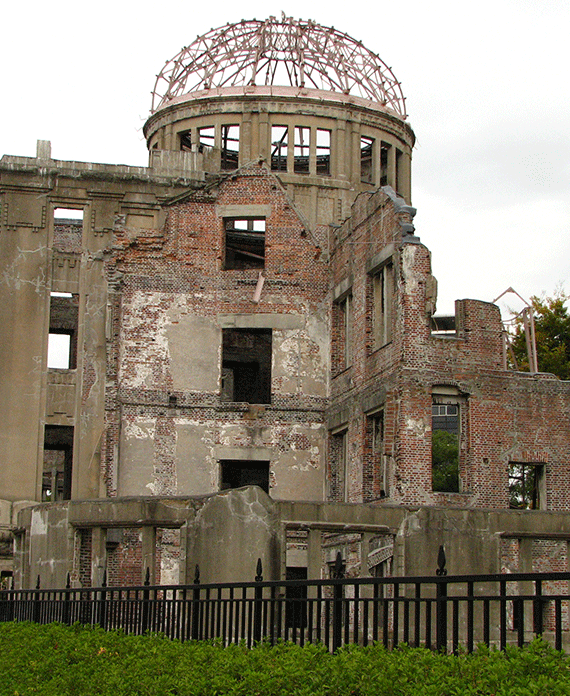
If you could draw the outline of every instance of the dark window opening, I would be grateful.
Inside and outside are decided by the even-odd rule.
[[[50,321],[48,341],[48,355],[47,364],[48,368],[65,369],[75,369],[77,360],[77,339],[79,294],[51,292],[50,297]]]
[[[345,502],[347,499],[347,474],[348,452],[348,430],[345,429],[339,432],[331,434],[329,442],[329,459],[330,463],[329,480],[329,497],[334,501]]]
[[[191,131],[180,133],[180,149],[183,151],[191,151],[192,148]]]
[[[309,173],[310,138],[310,128],[306,127],[296,126],[294,130],[295,135],[294,144],[294,173]]]
[[[232,219],[225,218],[224,222],[225,234],[225,255],[224,268],[228,270],[251,269],[263,269],[265,264],[265,218],[254,218]]]
[[[540,483],[544,473],[544,466],[539,464],[529,463],[511,462],[509,465],[509,502],[510,508],[517,509],[540,509]]]
[[[207,126],[198,129],[198,150],[201,154],[208,149],[214,148],[215,142],[215,130],[214,126]]]
[[[296,630],[304,629],[307,624],[307,585],[294,585],[285,587],[285,599],[286,603],[285,616],[285,624],[286,628]],[[286,580],[308,580],[308,575],[306,567],[291,566],[286,568]]]
[[[361,177],[361,181],[364,183],[374,183],[373,176],[374,175],[373,168],[373,149],[374,139],[366,136],[361,136],[360,143],[360,155]]]
[[[222,125],[221,132],[221,138],[222,142],[221,147],[221,170],[233,170],[238,168],[239,164],[239,125]]]
[[[271,169],[274,171],[287,171],[288,141],[288,126],[272,126],[271,131]]]
[[[324,176],[329,176],[331,172],[330,166],[331,162],[331,130],[317,129],[316,152],[316,165],[317,175]]]
[[[389,343],[392,339],[393,287],[394,289],[394,275],[392,263],[388,263],[372,276],[373,312],[372,311],[373,330],[373,346],[375,350]]]
[[[335,372],[344,370],[351,366],[352,362],[353,342],[353,300],[352,295],[350,293],[333,304],[333,334],[334,338],[333,349],[333,364]]]
[[[12,588],[13,571],[8,570],[2,570],[0,573],[0,590],[7,590]]]
[[[73,444],[74,430],[72,426],[45,426],[42,486],[42,502],[53,502],[71,499]]]
[[[382,142],[380,152],[380,185],[385,186],[389,184],[388,175],[388,162],[390,145],[386,143]]]
[[[394,187],[397,194],[400,194],[402,179],[403,152],[396,148],[395,174],[395,185]]]
[[[223,401],[244,402],[255,404],[271,404],[271,372],[272,350],[272,334],[271,329],[223,329],[222,364],[222,387],[221,396]]]
[[[366,429],[367,435],[367,455],[363,469],[363,485],[365,500],[367,502],[386,497],[388,493],[387,468],[385,452],[385,430],[384,411],[380,410],[367,417]]]
[[[269,495],[269,461],[233,460],[220,460],[221,476],[220,489],[223,490],[239,488],[244,486],[255,485],[261,488]]]
[[[460,426],[460,411],[458,403],[433,403],[432,408],[432,490],[442,492],[459,492],[459,448]]]

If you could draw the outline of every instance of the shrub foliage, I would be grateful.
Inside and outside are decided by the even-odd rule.
[[[472,655],[451,656],[405,646],[390,652],[379,646],[345,648],[331,656],[322,645],[298,646],[286,643],[273,646],[261,644],[250,650],[241,644],[224,647],[215,643],[179,643],[157,635],[133,636],[80,626],[17,624],[0,624],[1,669],[0,695],[15,696],[34,694],[57,696],[77,695],[144,696],[400,696],[510,695],[523,696],[554,696],[570,694],[570,665],[566,655],[556,652],[540,639],[521,650],[512,647],[501,653],[482,646]]]

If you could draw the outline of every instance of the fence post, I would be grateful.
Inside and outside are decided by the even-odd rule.
[[[141,625],[141,633],[147,633],[149,626],[149,620],[150,598],[150,592],[148,588],[150,585],[150,567],[147,567],[145,576],[143,594],[142,608]]]
[[[34,605],[34,617],[33,621],[36,623],[40,622],[41,605],[40,594],[40,589],[41,585],[40,580],[40,575],[38,574],[37,578],[35,598]]]
[[[262,587],[256,584],[254,592],[255,599],[254,600],[254,614],[253,637],[254,642],[261,642],[262,624],[262,609],[263,605],[262,596]],[[262,565],[261,558],[258,558],[257,562],[255,582],[260,584],[263,580],[262,571]]]
[[[445,553],[443,545],[441,545],[438,554],[438,567],[435,574],[443,580],[436,584],[437,591],[436,596],[436,610],[437,614],[436,629],[436,647],[438,651],[445,652],[447,647],[447,583],[442,579],[447,575],[447,570],[445,569],[446,561]]]
[[[200,604],[200,574],[199,565],[196,563],[195,570],[194,583],[192,604],[191,627],[191,635],[193,640],[199,640]]]
[[[339,649],[342,643],[342,624],[343,608],[342,604],[343,594],[343,585],[340,583],[333,585],[333,592],[334,596],[333,603],[333,652]],[[333,573],[333,578],[339,580],[344,578],[342,557],[339,550],[336,557]]]
[[[64,593],[63,621],[66,625],[70,625],[70,605],[71,601],[70,594],[71,583],[70,578],[70,574],[68,571],[66,582],[66,587]]]

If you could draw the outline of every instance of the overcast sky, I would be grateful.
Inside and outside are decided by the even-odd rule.
[[[141,127],[148,116],[155,77],[167,60],[202,33],[227,23],[282,14],[309,20],[344,31],[378,54],[393,70],[403,87],[410,121],[417,137],[412,166],[412,185],[417,234],[433,253],[433,270],[439,282],[438,313],[453,313],[453,300],[468,297],[491,301],[510,285],[526,298],[544,291],[551,295],[560,283],[570,290],[570,0],[480,0],[476,4],[446,0],[362,3],[300,2],[229,2],[193,3],[168,0],[160,5],[143,0],[101,0],[96,4],[63,0],[10,3],[3,10],[3,33],[0,50],[3,103],[0,112],[0,154],[35,156],[36,139],[51,140],[54,159],[147,165],[147,154]]]

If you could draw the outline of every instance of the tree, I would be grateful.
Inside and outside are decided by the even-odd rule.
[[[540,297],[533,296],[531,300],[534,316],[536,343],[539,371],[553,374],[564,380],[570,380],[570,317],[567,305],[570,296],[559,290],[553,297]],[[528,371],[529,367],[525,335],[522,320],[518,320],[512,346],[519,370]]]

